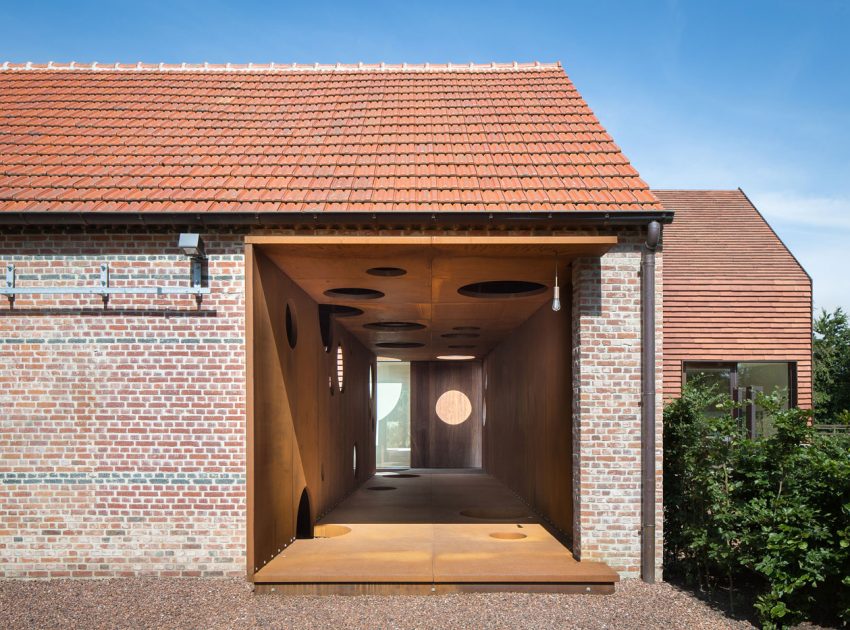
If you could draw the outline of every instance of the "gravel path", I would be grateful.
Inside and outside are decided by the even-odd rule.
[[[428,596],[309,596],[253,595],[248,585],[242,580],[162,579],[116,579],[112,580],[0,581],[0,616],[4,628],[204,628],[638,628],[743,628],[751,625],[735,621],[669,584],[647,585],[634,579],[620,584],[615,595],[479,594]]]

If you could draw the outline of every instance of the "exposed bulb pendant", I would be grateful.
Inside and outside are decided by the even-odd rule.
[[[555,275],[554,294],[552,302],[552,311],[556,312],[560,311],[561,307],[560,296],[560,289],[558,283],[557,263],[556,262]]]

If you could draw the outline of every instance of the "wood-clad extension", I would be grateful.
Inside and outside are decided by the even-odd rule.
[[[812,282],[810,277],[742,191],[661,190],[654,192],[667,209],[675,212],[675,220],[664,230],[664,315],[663,320],[664,398],[674,397],[681,391],[683,361],[787,361],[797,363],[797,402],[802,407],[811,407]]]

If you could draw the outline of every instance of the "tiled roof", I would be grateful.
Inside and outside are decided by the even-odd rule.
[[[559,64],[263,66],[114,65],[106,66],[3,64],[0,68],[0,212],[233,212],[578,211],[663,210],[661,205],[595,117]]]

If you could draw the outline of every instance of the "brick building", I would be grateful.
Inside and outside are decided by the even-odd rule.
[[[791,402],[811,404],[811,282],[741,192],[651,191],[615,145],[559,65],[409,66],[5,66],[0,73],[0,258],[6,272],[0,375],[0,548],[2,577],[247,576],[256,583],[386,582],[417,586],[545,582],[566,590],[610,585],[618,576],[651,578],[661,570],[661,405],[680,389],[683,375],[704,373],[736,392],[785,386]],[[563,564],[543,576],[510,540],[522,537]],[[463,557],[496,527],[520,528],[490,533],[494,565]],[[360,518],[384,509],[374,496],[402,496],[385,522]],[[415,573],[420,542],[436,550],[423,557],[433,573]],[[329,541],[356,549],[346,558],[326,556]],[[335,566],[333,580],[309,563],[317,558]],[[376,471],[394,466],[419,471],[389,477]],[[384,555],[370,555],[369,540],[379,540]],[[404,410],[407,425],[387,423]],[[361,569],[378,557],[376,575]],[[415,523],[432,528],[421,541]],[[752,249],[765,258],[754,270]]]

